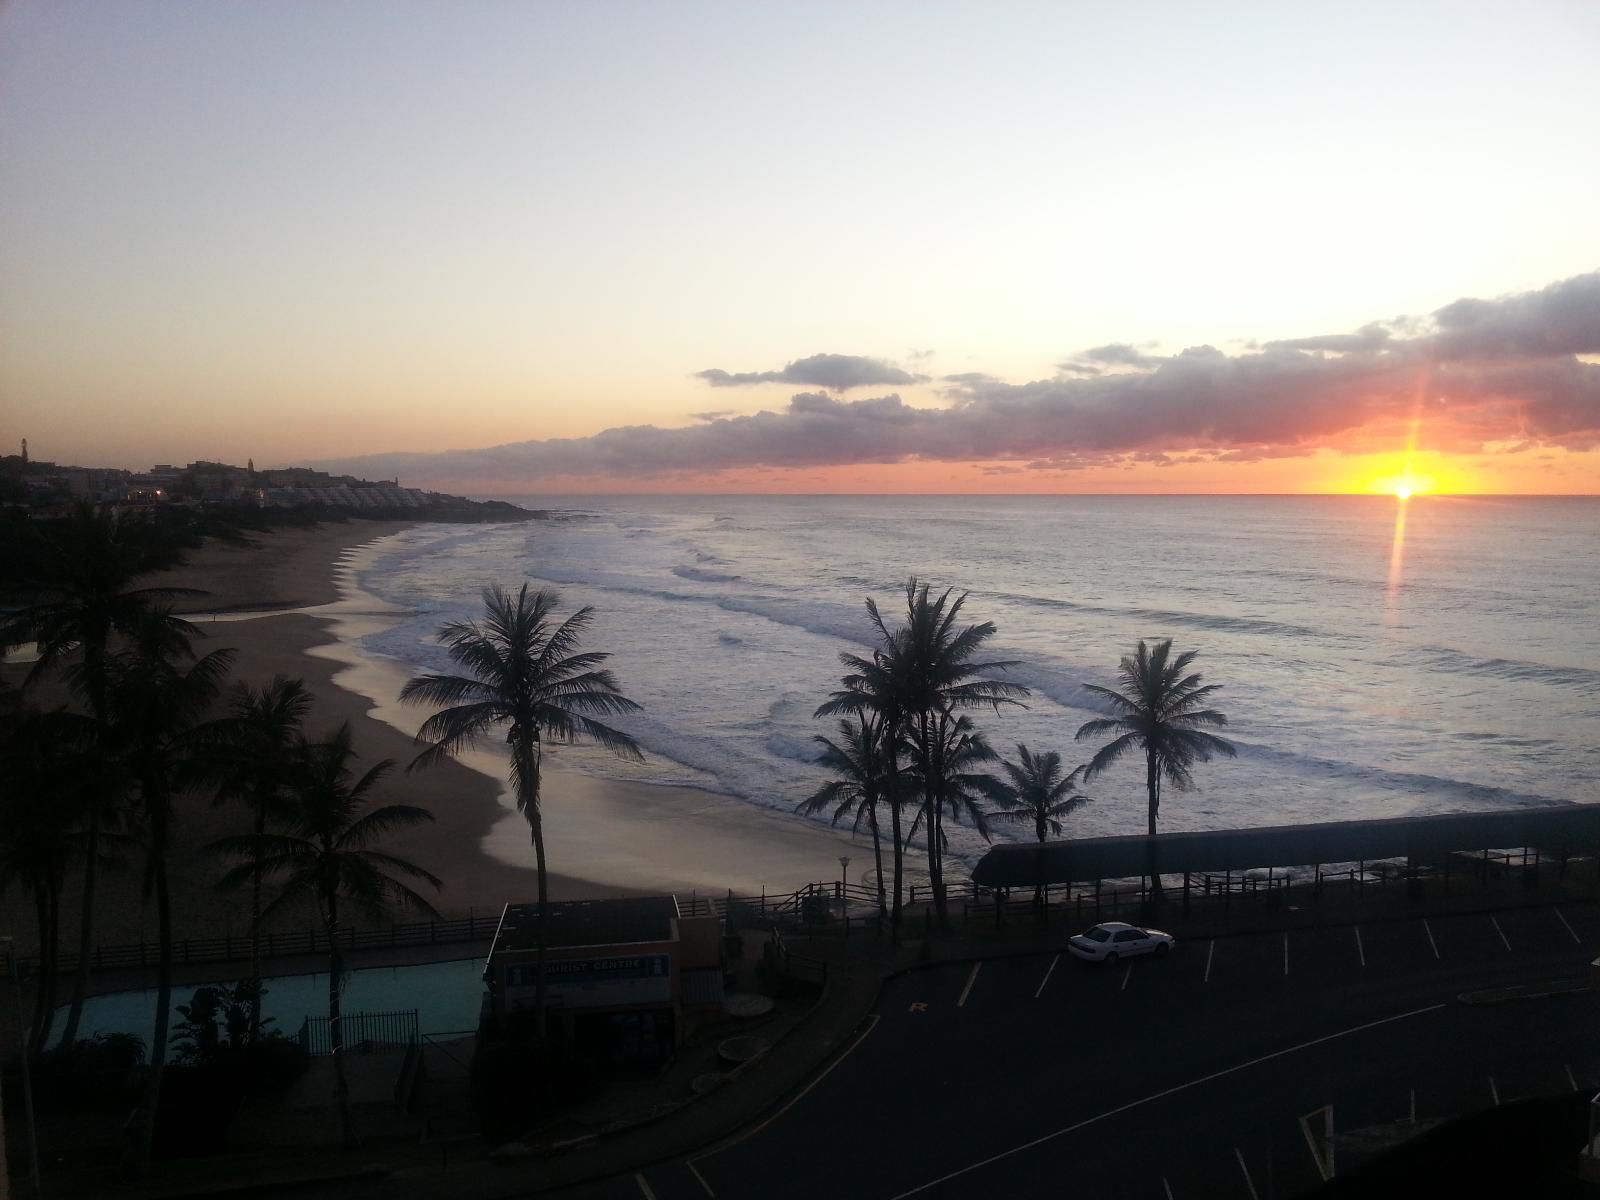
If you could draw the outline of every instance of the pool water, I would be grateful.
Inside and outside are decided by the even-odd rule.
[[[418,1010],[418,1032],[427,1035],[476,1030],[484,991],[482,980],[483,959],[476,958],[411,966],[362,968],[348,973],[342,995],[344,1014]],[[267,977],[262,1016],[274,1019],[270,1029],[293,1036],[306,1018],[328,1015],[328,974],[324,973]],[[153,1033],[156,1008],[156,989],[101,994],[86,1000],[79,1036],[89,1038],[102,1033],[131,1033],[148,1043]],[[184,984],[173,987],[173,1026],[183,1019],[175,1006],[189,1004],[199,984]],[[56,1030],[61,1030],[67,1010],[64,1005],[57,1013]],[[233,978],[213,981],[232,984]]]

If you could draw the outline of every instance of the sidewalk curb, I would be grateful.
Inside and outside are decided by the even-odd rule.
[[[1521,1001],[1545,999],[1557,996],[1584,993],[1592,990],[1587,980],[1567,980],[1483,990],[1459,994],[1458,1003],[1475,1006],[1497,1005]]]

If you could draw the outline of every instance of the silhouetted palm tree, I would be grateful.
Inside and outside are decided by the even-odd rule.
[[[235,888],[257,877],[257,867],[279,880],[276,897],[263,910],[264,919],[292,904],[313,903],[322,921],[329,946],[329,1032],[334,1061],[342,1141],[348,1149],[356,1144],[343,1056],[341,1009],[343,965],[339,942],[342,902],[376,918],[389,907],[409,908],[436,917],[432,904],[405,880],[421,880],[439,889],[442,881],[420,866],[371,847],[390,834],[433,821],[431,812],[411,805],[391,805],[368,809],[372,791],[394,765],[393,759],[380,761],[358,779],[354,777],[354,753],[349,723],[345,723],[324,743],[298,744],[291,807],[285,818],[287,832],[243,835],[219,840],[212,847],[225,855],[248,860],[224,874],[219,887]]]
[[[841,688],[815,710],[814,717],[850,714],[875,727],[885,781],[883,798],[890,811],[892,862],[892,903],[890,911],[891,931],[897,939],[903,915],[905,838],[901,811],[904,800],[901,742],[907,719],[898,690],[899,682],[894,668],[896,645],[894,635],[886,628],[874,602],[869,597],[866,606],[880,642],[868,658],[844,652],[839,658],[849,673],[841,681]]]
[[[993,794],[996,781],[984,768],[999,757],[969,716],[946,708],[930,723],[934,746],[928,760],[931,764],[931,777],[925,777],[920,753],[910,771],[912,785],[933,801],[925,799],[913,824],[913,835],[920,829],[926,834],[929,828],[936,828],[941,856],[949,846],[943,823],[944,815],[960,823],[969,823],[988,841],[991,837],[985,800]]]
[[[65,667],[68,681],[85,700],[105,742],[107,732],[108,656],[136,633],[149,649],[171,658],[192,657],[187,640],[200,632],[166,610],[176,598],[205,594],[185,588],[134,586],[140,578],[183,562],[182,542],[162,522],[78,504],[66,518],[33,530],[9,565],[11,590],[25,602],[0,618],[0,649],[33,642],[41,653],[28,674],[25,687],[55,668]],[[80,922],[79,967],[62,1040],[75,1040],[87,992],[93,947],[93,916],[102,829],[118,791],[109,777],[89,791],[91,803],[85,816],[85,861]]]
[[[548,903],[547,869],[540,800],[543,739],[570,742],[587,736],[617,755],[642,761],[643,755],[633,738],[595,718],[637,712],[640,707],[622,694],[610,671],[601,667],[609,654],[579,651],[580,639],[594,616],[592,608],[584,607],[557,624],[558,594],[523,586],[514,598],[496,585],[483,590],[483,620],[447,623],[438,638],[467,675],[426,674],[410,679],[401,691],[402,702],[449,706],[425,720],[416,739],[433,744],[411,764],[419,766],[478,743],[493,730],[506,726],[511,779],[518,807],[528,822],[536,860],[539,920],[535,1021],[538,1036],[543,1037],[545,986],[545,916]]]
[[[981,677],[987,672],[1004,671],[1016,665],[1014,660],[980,660],[976,657],[997,630],[992,622],[962,626],[958,624],[968,593],[952,598],[952,588],[932,599],[929,587],[912,577],[905,586],[906,620],[895,635],[896,649],[891,669],[898,679],[898,692],[910,720],[908,730],[924,791],[925,831],[936,916],[941,927],[949,927],[942,863],[945,792],[940,785],[943,768],[940,754],[952,715],[960,710],[1020,704],[1030,691],[1021,685]]]
[[[16,700],[16,693],[10,692],[11,703],[0,703],[0,754],[4,783],[0,788],[0,894],[13,882],[27,891],[35,907],[40,967],[29,1037],[30,1052],[37,1056],[46,1047],[55,1015],[61,898],[67,871],[81,849],[81,819],[87,775],[83,767],[94,746],[94,724],[87,718],[64,710],[40,711]]]
[[[1121,658],[1117,690],[1086,684],[1085,689],[1108,703],[1114,715],[1085,722],[1076,733],[1077,741],[1109,734],[1116,735],[1095,754],[1081,775],[1086,783],[1128,753],[1138,750],[1145,752],[1148,805],[1148,835],[1156,835],[1163,781],[1184,792],[1193,786],[1191,767],[1216,755],[1234,757],[1235,746],[1206,730],[1227,726],[1226,715],[1203,704],[1221,685],[1203,685],[1200,673],[1186,673],[1199,652],[1190,650],[1173,657],[1171,638],[1149,646],[1141,639],[1134,655]],[[1152,897],[1160,897],[1161,884],[1152,841],[1150,871]]]
[[[823,748],[817,763],[837,776],[797,806],[797,811],[810,815],[832,809],[832,824],[838,825],[848,816],[852,821],[852,829],[858,831],[864,821],[872,835],[880,917],[886,920],[889,916],[885,887],[881,841],[877,811],[880,802],[885,800],[890,785],[882,752],[884,744],[879,724],[871,716],[861,716],[855,722],[839,721],[838,743],[820,734],[812,739]]]
[[[156,1021],[151,1048],[149,1080],[141,1113],[140,1167],[149,1165],[168,1038],[172,983],[173,931],[167,859],[179,798],[201,785],[214,761],[206,752],[208,740],[215,737],[215,727],[205,720],[215,704],[236,651],[229,649],[216,650],[183,669],[142,647],[112,655],[107,665],[107,696],[113,749],[132,788],[132,815],[145,847],[144,892],[156,902],[159,946]]]
[[[267,685],[257,688],[241,682],[232,692],[227,723],[222,726],[224,737],[218,749],[223,758],[218,800],[236,799],[249,807],[255,835],[265,834],[269,816],[285,810],[296,766],[294,752],[313,699],[301,680],[278,675]],[[249,978],[259,984],[263,874],[258,860],[252,884]],[[260,1028],[261,988],[250,988],[249,1038],[254,1041]]]
[[[990,813],[991,820],[1033,824],[1036,840],[1043,844],[1049,836],[1061,837],[1064,832],[1064,819],[1092,800],[1076,790],[1083,767],[1064,773],[1061,755],[1056,752],[1032,754],[1025,744],[1017,743],[1018,761],[1003,760],[1000,765],[1005,776],[996,779],[992,794],[998,810]],[[1035,888],[1035,904],[1043,902],[1043,883]]]

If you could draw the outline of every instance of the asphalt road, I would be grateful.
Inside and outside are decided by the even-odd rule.
[[[1600,996],[1567,995],[1495,1005],[1463,1005],[1461,993],[1576,976],[1600,950],[1600,906],[1572,905],[1190,942],[1164,960],[1142,959],[1108,968],[1047,955],[934,968],[891,981],[861,1035],[779,1112],[763,1115],[737,1138],[691,1156],[559,1193],[570,1200],[734,1200],[749,1198],[1055,1197],[1070,1193],[1169,1200],[1204,1196],[1256,1200],[1297,1194],[1319,1183],[1321,1118],[1301,1120],[1331,1104],[1339,1130],[1461,1114],[1522,1097],[1600,1087]]]

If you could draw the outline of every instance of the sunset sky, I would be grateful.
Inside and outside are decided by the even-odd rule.
[[[68,463],[138,467],[197,459],[313,464],[472,493],[603,491],[1283,492],[1294,491],[1600,492],[1600,69],[1600,7],[1592,3],[1282,4],[579,3],[19,0],[0,5],[0,451]]]

